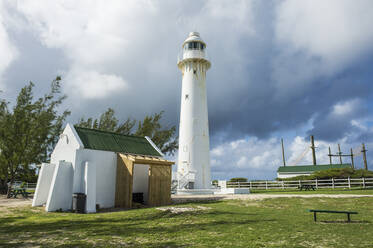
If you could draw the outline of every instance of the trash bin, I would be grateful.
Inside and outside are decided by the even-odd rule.
[[[80,213],[85,213],[86,199],[86,195],[83,193],[74,193],[73,195],[72,208],[73,212]]]
[[[144,197],[142,192],[140,193],[133,193],[132,196],[132,201],[137,203],[144,204]]]

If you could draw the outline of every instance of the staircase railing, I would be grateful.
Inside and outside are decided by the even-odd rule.
[[[190,182],[194,182],[195,171],[189,171],[188,173],[184,174],[178,173],[178,179],[176,184],[173,184],[171,190],[181,189],[186,188],[186,187],[189,183]],[[182,177],[179,177],[180,176]]]

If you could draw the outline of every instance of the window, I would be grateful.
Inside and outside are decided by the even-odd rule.
[[[199,42],[190,42],[186,44],[184,48],[187,50],[203,50],[205,47],[205,45]]]

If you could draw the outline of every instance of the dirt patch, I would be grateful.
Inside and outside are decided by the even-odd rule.
[[[212,208],[201,206],[198,206],[194,207],[165,207],[155,208],[162,211],[167,211],[176,214],[187,212],[192,212],[204,210],[208,210]]]
[[[0,195],[0,207],[6,207],[4,208],[11,207],[20,207],[31,206],[32,202],[32,198],[22,198],[24,197],[16,198],[7,198],[6,195]]]

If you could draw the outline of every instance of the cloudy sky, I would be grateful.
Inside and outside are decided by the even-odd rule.
[[[178,125],[180,107],[181,75],[176,66],[176,59],[183,41],[190,31],[198,31],[206,43],[212,66],[207,75],[210,130],[212,175],[214,179],[220,179],[241,176],[251,179],[273,179],[276,175],[276,169],[282,163],[280,138],[284,137],[287,163],[311,164],[311,152],[301,160],[296,159],[309,147],[309,134],[315,134],[318,163],[328,163],[327,150],[329,145],[335,153],[339,142],[345,154],[365,141],[368,149],[373,148],[373,0],[349,0],[217,1],[178,1],[68,0],[42,1],[0,0],[0,81],[1,97],[13,102],[19,90],[29,81],[33,81],[39,94],[46,92],[52,79],[57,75],[63,76],[63,91],[69,96],[64,105],[73,112],[68,121],[75,122],[82,116],[97,116],[109,107],[113,107],[122,119],[129,117],[141,119],[147,114],[165,110],[164,125]],[[368,150],[369,167],[373,169],[373,158]],[[361,156],[356,158],[358,167],[362,167]]]

